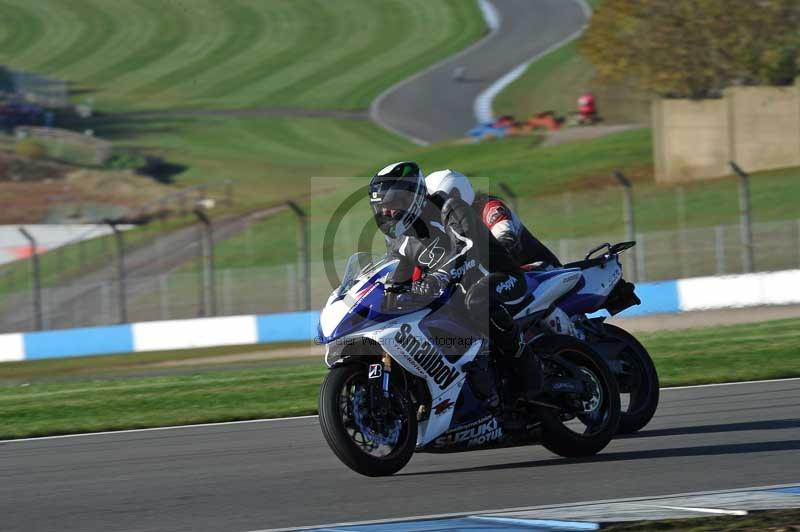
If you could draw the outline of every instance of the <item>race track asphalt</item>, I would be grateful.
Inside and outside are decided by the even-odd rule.
[[[800,380],[667,390],[652,425],[637,436],[615,440],[600,456],[582,461],[561,460],[539,446],[446,455],[418,454],[404,470],[392,478],[370,479],[352,473],[336,460],[325,444],[315,418],[172,429],[0,443],[0,529],[6,531],[87,531],[124,530],[151,531],[245,531],[283,527],[583,501],[800,482]]]
[[[466,131],[475,125],[473,107],[476,97],[496,80],[523,63],[573,34],[585,24],[586,18],[581,6],[576,0],[491,0],[501,18],[501,24],[498,30],[467,50],[408,80],[397,85],[382,95],[373,105],[372,114],[378,122],[406,135],[428,142],[433,142],[463,137]],[[465,67],[464,81],[456,81],[452,75],[457,67]]]

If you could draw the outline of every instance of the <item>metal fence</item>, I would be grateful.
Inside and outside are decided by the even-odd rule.
[[[301,310],[306,308],[301,284],[302,268],[296,263],[275,266],[219,269],[214,272],[215,298],[214,312],[209,308],[202,268],[143,275],[134,272],[125,279],[125,317],[128,322],[193,318],[210,315],[241,315]],[[746,269],[740,227],[730,224],[681,230],[637,233],[637,246],[623,255],[626,278],[648,281],[709,275],[743,273]],[[102,280],[42,287],[42,327],[46,329],[112,324],[121,322],[119,283],[110,269]],[[800,219],[753,224],[755,265],[758,270],[776,270],[800,268]],[[0,303],[0,331],[5,332],[35,329],[31,289],[27,288],[5,292]],[[604,241],[621,241],[625,236],[621,233],[544,241],[565,261],[581,258],[587,250]],[[330,285],[325,281],[322,263],[310,263],[311,305],[318,305],[329,295]],[[162,260],[168,265],[170,258],[167,254]],[[192,253],[198,253],[195,241]]]
[[[213,310],[209,307],[202,270],[192,271],[180,271],[143,276],[135,275],[127,277],[124,284],[126,298],[120,298],[118,281],[111,276],[106,280],[41,288],[42,311],[41,320],[42,329],[53,329],[155,320],[184,319],[215,315],[219,316],[293,311],[305,308],[304,297],[298,282],[300,271],[295,263],[269,267],[225,269],[214,271],[215,303]],[[36,318],[33,310],[32,291],[28,288],[4,293],[0,302],[0,332],[32,330],[36,328]],[[328,289],[320,283],[313,283],[317,286],[311,295],[313,301],[322,301],[330,294]],[[312,275],[321,276],[322,264],[312,264]]]
[[[748,260],[740,224],[728,224],[709,227],[690,228],[678,230],[635,233],[636,247],[623,255],[625,277],[639,281],[654,281],[677,278],[744,273],[748,271]],[[800,219],[752,223],[753,240],[754,270],[758,271],[800,268]],[[563,261],[580,259],[590,249],[603,242],[617,242],[625,239],[627,235],[621,232],[580,238],[569,238],[544,241]]]
[[[87,326],[134,321],[193,318],[203,316],[271,313],[319,307],[331,291],[322,264],[305,258],[303,251],[318,246],[307,236],[325,233],[326,220],[308,216],[297,204],[291,207],[266,209],[257,215],[217,215],[210,225],[192,217],[186,224],[165,232],[156,219],[146,228],[122,235],[102,237],[40,255],[38,303],[29,261],[0,269],[0,332]],[[558,235],[543,241],[564,261],[577,260],[599,243],[635,239],[638,245],[623,255],[626,278],[639,282],[764,270],[800,269],[800,213],[787,198],[776,198],[775,194],[794,194],[784,182],[767,186],[765,181],[754,180],[753,222],[750,215],[749,188],[743,185],[743,177],[677,187],[642,188],[624,186],[625,178],[617,180],[623,187],[597,187],[589,192],[570,192],[548,197],[514,197],[514,190],[503,191],[537,234]],[[344,234],[337,236],[335,261],[343,261],[372,218],[355,208],[361,218],[341,225]],[[265,266],[276,261],[277,249],[287,264]],[[193,196],[184,208],[201,203]],[[376,250],[383,244],[378,237]]]

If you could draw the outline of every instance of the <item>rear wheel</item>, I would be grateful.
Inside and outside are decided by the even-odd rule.
[[[616,433],[620,417],[619,392],[616,381],[602,358],[586,344],[574,338],[565,336],[556,336],[546,339],[546,343],[536,350],[542,354],[546,377],[581,378],[587,385],[587,393],[573,396],[554,396],[552,403],[563,405],[560,409],[541,407],[536,410],[541,422],[541,444],[550,451],[563,457],[581,457],[594,455],[606,447]]]
[[[625,347],[618,357],[620,364],[619,373],[615,374],[622,397],[622,413],[618,430],[618,434],[629,434],[637,432],[648,424],[654,415],[658,405],[660,396],[659,381],[655,366],[648,352],[636,338],[623,329],[610,324],[604,324],[603,329],[606,336],[622,342]]]
[[[346,465],[358,473],[368,476],[382,476],[391,475],[403,468],[408,463],[415,449],[417,436],[417,421],[411,407],[397,388],[391,384],[389,398],[383,399],[379,408],[371,408],[370,389],[371,385],[367,377],[367,368],[360,364],[347,364],[331,369],[322,383],[319,398],[319,421],[325,439],[336,456]]]

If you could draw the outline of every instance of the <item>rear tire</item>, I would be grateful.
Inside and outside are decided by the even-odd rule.
[[[655,366],[646,348],[633,336],[622,328],[609,324],[603,324],[606,336],[624,343],[627,347],[620,357],[637,373],[638,390],[631,392],[630,403],[627,410],[622,412],[617,434],[632,434],[642,429],[650,422],[656,411],[660,399],[659,380]],[[626,393],[624,384],[620,384],[621,393]]]
[[[593,414],[580,420],[596,418],[596,422],[581,434],[566,426],[559,413],[550,408],[544,407],[537,408],[537,414],[541,421],[541,442],[544,447],[558,455],[571,458],[583,457],[595,455],[607,446],[616,433],[620,418],[620,407],[618,386],[614,377],[602,357],[583,342],[568,336],[547,337],[541,347],[537,346],[537,352],[542,352],[546,361],[547,355],[560,356],[591,374],[600,391],[599,398],[600,402]]]
[[[397,443],[386,456],[375,456],[367,452],[354,441],[355,434],[351,435],[348,431],[354,428],[346,421],[349,413],[345,411],[348,399],[351,409],[353,401],[348,396],[347,387],[352,386],[363,386],[367,381],[367,368],[360,364],[345,364],[331,369],[322,383],[319,398],[319,421],[325,439],[336,456],[346,465],[360,474],[371,477],[392,475],[404,467],[411,458],[415,450],[417,435],[417,421],[412,409],[409,405],[404,406],[405,416]],[[368,438],[362,432],[361,438]]]

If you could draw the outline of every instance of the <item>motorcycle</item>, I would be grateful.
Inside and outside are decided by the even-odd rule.
[[[605,322],[605,317],[590,318],[586,315],[605,308],[612,316],[631,306],[642,303],[635,293],[635,286],[622,278],[622,269],[619,257],[620,253],[634,246],[636,242],[624,242],[613,245],[605,243],[589,251],[584,260],[565,264],[562,269],[580,269],[583,281],[572,297],[559,302],[554,314],[555,320],[565,317],[559,310],[568,315],[573,327],[568,332],[589,343],[605,360],[617,380],[621,394],[622,412],[618,433],[623,434],[635,433],[647,425],[654,415],[659,401],[659,380],[655,366],[646,348],[632,335],[620,327]],[[547,322],[552,331],[557,328],[558,322],[551,325],[552,316]],[[600,251],[605,251],[601,255],[593,256]]]
[[[452,288],[433,300],[420,301],[410,294],[393,294],[383,282],[398,263],[387,256],[375,259],[366,253],[357,253],[348,260],[340,286],[331,294],[319,317],[318,340],[326,345],[325,362],[330,369],[322,384],[319,397],[319,421],[325,439],[336,456],[354,471],[369,476],[392,475],[404,467],[415,452],[453,452],[539,443],[557,455],[568,457],[591,456],[601,451],[615,435],[620,417],[620,397],[617,382],[603,358],[575,335],[552,332],[545,322],[564,301],[585,296],[584,272],[578,267],[546,272],[525,272],[529,295],[512,311],[542,363],[544,382],[536,401],[523,401],[509,392],[512,375],[504,363],[489,355],[489,342],[466,326],[458,304],[447,304],[456,291]],[[609,299],[602,286],[602,300]]]

